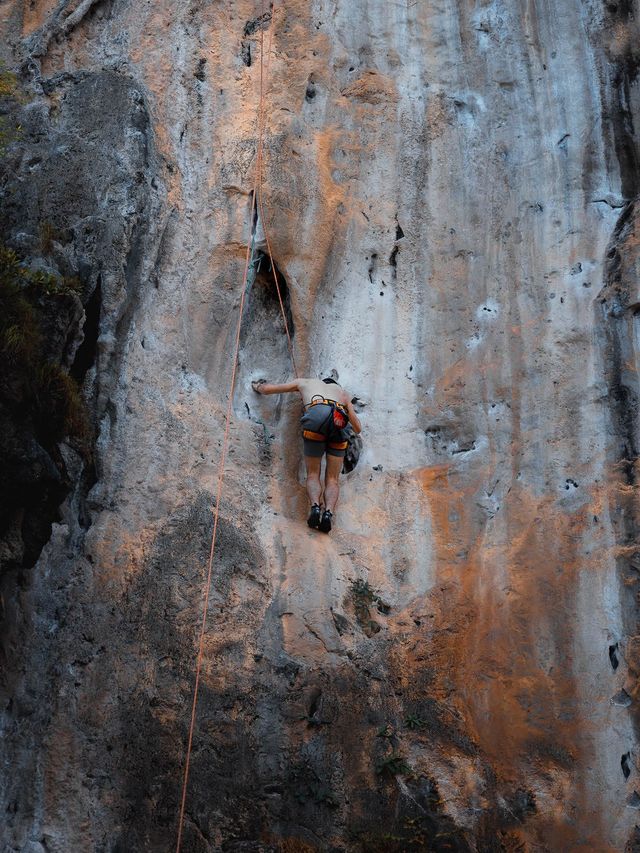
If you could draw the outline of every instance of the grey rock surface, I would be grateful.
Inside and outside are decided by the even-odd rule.
[[[7,851],[152,851],[173,850],[220,454],[254,183],[261,37],[267,57],[264,189],[268,230],[290,309],[298,363],[307,376],[337,370],[344,385],[362,400],[363,446],[357,466],[344,478],[336,529],[326,538],[306,528],[297,400],[255,397],[250,379],[284,380],[292,372],[276,294],[265,267],[248,290],[209,607],[185,823],[185,851],[622,850],[637,843],[637,576],[637,366],[638,24],[638,2],[331,2],[277,4],[270,15],[256,3],[6,2],[0,11],[8,61],[20,68],[32,100],[24,106],[26,135],[10,151],[3,191],[3,227],[10,241],[61,272],[84,275],[86,315],[94,293],[95,354],[84,361],[84,388],[98,427],[94,481],[81,471],[35,567],[3,577],[3,842]],[[45,258],[38,244],[38,224],[46,218],[60,235]]]

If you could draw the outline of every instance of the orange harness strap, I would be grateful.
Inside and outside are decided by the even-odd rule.
[[[310,403],[306,404],[306,408],[309,408],[315,405],[324,404],[334,406],[347,415],[347,410],[344,405],[334,400],[326,398],[316,399],[314,398]]]
[[[303,437],[313,441],[326,442],[327,440],[326,436],[310,430],[303,430]],[[328,441],[328,446],[332,449],[342,450],[347,448],[349,441],[335,442]]]

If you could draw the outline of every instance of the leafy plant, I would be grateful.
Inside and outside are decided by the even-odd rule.
[[[427,726],[427,722],[418,716],[414,714],[410,714],[405,718],[404,723],[405,727],[412,730],[416,730],[424,728]]]
[[[290,776],[294,797],[301,805],[309,802],[326,805],[331,808],[336,808],[339,804],[331,789],[330,784],[321,778],[308,760],[304,760],[292,769]]]
[[[376,735],[376,737],[384,738],[389,739],[393,737],[395,733],[393,728],[391,724],[387,723],[382,727],[379,730]]]
[[[363,629],[367,636],[371,636],[380,631],[380,626],[376,621],[371,618],[370,608],[375,604],[379,612],[385,615],[389,613],[390,607],[374,590],[365,579],[354,579],[351,585],[351,595],[354,605],[355,612],[358,623]]]
[[[36,401],[35,412],[40,430],[48,430],[62,438],[67,435],[87,439],[89,434],[89,423],[85,405],[79,393],[78,385],[58,364],[47,362],[39,367],[36,373],[35,392]]]
[[[76,279],[60,279],[41,271],[29,270],[13,250],[0,245],[0,402],[22,412],[34,425],[38,439],[46,447],[51,447],[68,435],[79,442],[79,449],[88,454],[91,430],[87,411],[76,382],[62,367],[47,356],[44,318],[55,314],[58,309],[56,300],[78,292],[79,284]]]
[[[406,758],[402,753],[394,751],[390,754],[379,761],[376,765],[376,774],[383,776],[407,775],[411,773],[411,767],[406,763]]]

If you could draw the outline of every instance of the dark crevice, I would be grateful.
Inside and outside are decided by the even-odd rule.
[[[315,721],[318,713],[320,709],[322,697],[322,693],[320,689],[315,689],[312,694],[308,712],[308,717],[309,721]]]
[[[100,323],[102,304],[102,275],[98,272],[94,289],[85,306],[85,320],[83,328],[83,340],[76,353],[74,361],[69,372],[81,388],[88,372],[94,367],[97,353],[97,343],[100,332]],[[77,491],[78,522],[83,530],[88,530],[91,525],[91,515],[87,501],[87,496],[98,480],[95,454],[91,454],[83,467]]]
[[[613,669],[616,671],[619,665],[618,652],[618,642],[609,646],[608,651],[610,662]]]
[[[305,99],[308,103],[312,102],[315,98],[317,93],[316,90],[315,81],[312,74],[308,80],[306,89],[305,94]]]
[[[640,191],[640,160],[635,131],[631,88],[637,77],[640,65],[635,57],[628,55],[623,57],[616,63],[617,67],[613,76],[612,83],[616,101],[615,108],[611,114],[615,149],[620,169],[621,187],[623,198],[628,199],[636,197]]]
[[[266,29],[271,21],[272,13],[272,3],[270,3],[270,9],[257,17],[246,21],[243,31],[243,36],[246,37],[252,35],[260,29]]]
[[[370,257],[370,263],[368,269],[368,275],[370,283],[373,283],[373,277],[375,272],[377,259],[378,257],[377,253],[372,253]]]
[[[617,2],[608,2],[605,4],[607,10],[611,16],[614,16],[619,19],[626,22],[634,17],[633,12],[633,4],[632,0],[617,0]]]
[[[270,4],[270,11],[251,19],[246,22],[243,31],[243,37],[241,41],[241,57],[244,64],[249,68],[252,64],[251,42],[250,37],[260,29],[265,29],[269,26],[272,16],[272,4]]]
[[[250,189],[249,193],[249,197],[252,217],[251,224],[251,233],[253,237],[256,233],[257,228],[259,215],[258,212],[258,203],[253,204],[254,191]]]
[[[278,313],[282,315],[278,293],[279,288],[289,333],[293,339],[295,332],[288,282],[286,278],[274,261],[272,269],[270,257],[262,251],[258,251],[255,256],[256,273],[254,288],[261,287],[268,301],[273,301],[277,307]]]
[[[394,246],[389,258],[389,263],[392,269],[392,278],[395,280],[397,277],[397,258],[399,250],[399,246]]]
[[[622,707],[629,707],[633,701],[631,697],[627,691],[623,688],[612,697],[610,701],[614,705]]]
[[[627,800],[628,807],[635,809],[640,809],[640,794],[634,790]],[[625,853],[637,853],[637,848],[634,847],[633,849],[625,848]]]
[[[637,375],[638,352],[637,287],[637,251],[640,220],[637,204],[632,201],[626,205],[618,219],[605,254],[603,284],[596,303],[603,375],[606,382],[609,425],[609,457],[613,473],[620,486],[612,497],[609,504],[615,540],[622,550],[616,560],[623,621],[621,643],[625,653],[625,663],[635,668],[635,654],[631,646],[631,658],[627,656],[627,638],[638,635],[638,599],[635,588],[639,562],[635,545],[640,534],[640,520],[637,507],[637,471],[640,442],[638,419],[640,412],[640,388]],[[633,140],[629,140],[627,167],[620,160],[621,176],[627,192],[640,185],[640,173]],[[640,718],[632,696],[621,688],[611,699],[612,705],[628,708],[637,738],[640,729]],[[613,670],[617,670],[622,662],[620,644],[616,642],[608,646],[609,661]],[[628,753],[621,757],[621,769],[626,779],[634,767]],[[640,807],[640,799],[632,808]]]
[[[72,376],[81,386],[87,373],[95,363],[99,331],[102,300],[102,285],[101,274],[98,274],[94,290],[85,307],[85,321],[83,329],[84,338],[76,353],[75,358],[70,370]]]
[[[261,458],[270,459],[269,443],[274,436],[270,433],[281,417],[284,403],[281,395],[269,396],[258,406],[256,396],[252,391],[246,396],[252,380],[264,375],[261,371],[267,371],[269,378],[275,381],[285,381],[292,373],[291,357],[283,317],[283,307],[289,333],[292,341],[295,333],[289,286],[286,276],[275,263],[273,267],[266,251],[254,250],[248,273],[240,335],[240,347],[238,357],[238,376],[234,398],[235,411],[239,416],[248,418],[261,426],[259,439]],[[278,293],[278,287],[282,301],[282,309]],[[257,235],[258,245],[263,245]]]
[[[635,211],[635,202],[633,201],[628,203],[618,219],[614,231],[614,239],[617,239],[626,225],[627,225]]]
[[[194,73],[194,77],[201,82],[205,82],[206,76],[205,68],[207,61],[207,57],[201,57],[198,62],[198,64]]]
[[[97,471],[94,458],[92,458],[88,464],[84,468],[78,492],[78,520],[80,525],[84,530],[88,530],[92,523],[91,514],[88,506],[87,497],[92,488],[98,481]]]
[[[608,346],[606,370],[611,404],[611,413],[615,423],[615,433],[618,438],[618,459],[627,485],[635,485],[635,463],[638,456],[636,426],[640,405],[636,388],[632,386],[626,363],[630,359],[629,347],[633,345],[629,338],[628,315],[630,307],[632,314],[634,304],[630,297],[630,285],[626,271],[623,267],[623,256],[626,241],[634,227],[635,204],[629,203],[619,217],[606,255],[605,268],[605,283],[600,300],[602,307],[606,339]]]
[[[466,444],[462,446],[455,448],[450,451],[452,456],[457,454],[470,452],[476,449],[476,444],[473,440],[470,444]]]

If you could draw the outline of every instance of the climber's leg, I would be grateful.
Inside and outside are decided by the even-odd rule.
[[[322,488],[320,480],[320,474],[322,457],[324,450],[324,444],[319,442],[307,442],[305,439],[305,453],[304,458],[307,476],[306,483],[306,489],[311,505],[319,505],[321,500]],[[314,444],[314,447],[308,448],[307,444]],[[310,455],[309,450],[312,450],[315,455]]]
[[[324,497],[326,510],[333,513],[339,497],[339,476],[342,469],[344,452],[340,456],[327,452],[324,492]]]

